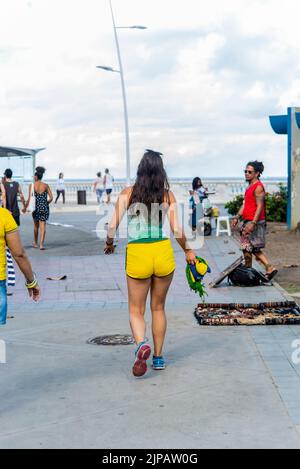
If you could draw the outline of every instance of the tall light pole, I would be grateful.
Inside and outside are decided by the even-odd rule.
[[[133,26],[126,26],[116,27],[112,4],[112,0],[109,0],[112,18],[113,27],[118,59],[119,65],[119,70],[116,70],[111,67],[101,66],[97,66],[97,68],[112,72],[119,73],[120,75],[123,100],[124,114],[125,131],[126,147],[126,183],[128,187],[131,183],[130,168],[130,137],[129,132],[128,111],[126,93],[125,82],[123,68],[118,37],[117,29],[138,29],[142,30],[147,29],[145,26],[141,26],[137,25]]]

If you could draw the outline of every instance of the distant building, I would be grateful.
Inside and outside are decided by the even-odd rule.
[[[32,181],[36,165],[36,154],[40,151],[44,150],[45,148],[34,149],[30,149],[0,146],[0,177],[2,177],[4,171],[8,168],[12,169],[13,173],[13,178],[20,181],[24,182],[28,181]]]

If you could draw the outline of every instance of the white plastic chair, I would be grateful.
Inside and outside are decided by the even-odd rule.
[[[232,235],[230,223],[230,220],[228,216],[219,216],[217,219],[216,235],[217,237],[220,236],[221,233],[225,233],[229,236],[231,236]],[[223,229],[222,225],[226,225],[225,229],[224,227]]]

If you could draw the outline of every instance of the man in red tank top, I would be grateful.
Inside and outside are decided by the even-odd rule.
[[[271,265],[262,250],[265,246],[266,226],[265,193],[265,187],[259,179],[264,170],[264,165],[260,162],[256,161],[248,163],[245,172],[246,181],[250,184],[245,193],[244,202],[236,217],[233,222],[233,228],[239,226],[241,237],[241,245],[244,255],[246,266],[251,267],[253,254],[257,260],[265,266],[266,270],[266,277],[270,280],[278,273],[273,265]]]

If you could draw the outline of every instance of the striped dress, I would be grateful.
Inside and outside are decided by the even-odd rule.
[[[6,248],[7,267],[7,286],[14,287],[16,282],[16,278],[15,273],[13,261],[11,254],[8,248]]]

